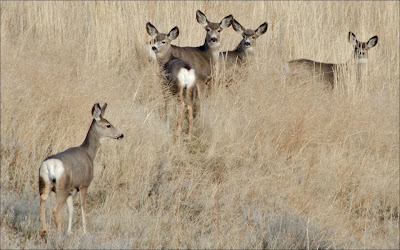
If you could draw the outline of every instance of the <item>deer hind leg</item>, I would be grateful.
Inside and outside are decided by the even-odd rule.
[[[178,91],[178,95],[177,114],[177,121],[175,134],[174,138],[176,142],[178,136],[181,134],[182,128],[182,123],[184,118],[185,108],[185,104],[183,94],[183,88],[181,87],[179,87]]]
[[[61,230],[61,224],[59,216],[59,213],[62,208],[64,205],[69,195],[69,193],[64,191],[58,190],[57,191],[57,204],[55,208],[53,209],[53,213],[55,220],[56,226],[59,231]]]
[[[192,105],[193,111],[193,118],[198,117],[201,111],[200,108],[200,101],[201,103],[200,96],[200,90],[199,85],[195,85],[192,92],[193,107]]]
[[[188,135],[190,136],[192,132],[193,124],[193,117],[194,119],[193,112],[194,98],[196,97],[194,96],[195,88],[196,84],[195,86],[188,89],[187,90],[187,94],[186,94],[188,106]]]
[[[51,192],[52,187],[51,182],[46,182],[44,178],[40,176],[39,179],[39,185],[40,203],[40,216],[42,223],[42,228],[41,237],[45,237],[46,235],[47,229],[46,225],[45,210],[46,202],[50,192]]]
[[[83,233],[86,234],[86,218],[85,220],[86,212],[86,206],[85,199],[86,201],[87,188],[81,188],[80,191],[81,209],[82,215],[82,221]]]

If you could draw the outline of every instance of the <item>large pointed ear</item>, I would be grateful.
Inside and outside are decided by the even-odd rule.
[[[169,40],[171,40],[171,41],[175,39],[179,36],[179,30],[177,26],[173,27],[175,28],[172,28],[168,35]]]
[[[370,38],[367,43],[368,48],[373,48],[378,42],[378,36],[373,36],[375,37]]]
[[[220,23],[220,27],[223,29],[225,29],[229,27],[232,23],[233,17],[232,15],[229,15],[224,18],[223,19]]]
[[[106,107],[107,107],[107,103],[103,103],[105,104],[101,107],[101,116],[103,117],[104,116]]]
[[[208,25],[208,21],[204,13],[203,13],[199,10],[197,10],[196,13],[196,18],[197,22],[201,24],[204,28],[205,27]]]
[[[95,120],[98,121],[101,119],[102,111],[100,107],[99,103],[98,103],[94,104],[94,105],[92,109],[92,115]]]
[[[349,43],[353,45],[354,46],[356,46],[358,43],[358,41],[355,34],[351,32],[349,32],[348,39]]]
[[[153,37],[153,38],[159,34],[158,30],[149,22],[147,22],[146,25],[146,29],[148,34]]]
[[[267,22],[265,22],[259,26],[256,30],[255,32],[257,35],[258,36],[262,35],[263,34],[267,31],[268,27],[268,26]]]
[[[244,33],[245,29],[241,24],[234,19],[232,21],[232,26],[235,31],[242,35]]]

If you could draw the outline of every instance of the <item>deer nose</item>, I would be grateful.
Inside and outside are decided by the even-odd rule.
[[[211,42],[217,42],[217,38],[215,37],[211,37],[210,41],[211,39]]]
[[[158,49],[154,46],[152,46],[152,50],[155,51]]]
[[[124,135],[122,134],[116,138],[119,139],[117,140],[124,138]]]
[[[243,44],[245,44],[245,46],[250,46],[250,42],[247,41]]]

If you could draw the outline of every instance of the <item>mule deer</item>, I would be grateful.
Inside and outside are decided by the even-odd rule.
[[[247,58],[254,53],[254,49],[256,45],[256,39],[267,31],[268,27],[267,21],[259,26],[256,30],[249,29],[245,29],[237,20],[233,19],[232,24],[233,29],[240,34],[241,34],[243,38],[237,46],[235,50],[231,51],[225,51],[221,53],[221,55],[228,65],[240,64],[245,63]]]
[[[70,148],[64,151],[46,158],[41,165],[39,171],[39,191],[41,200],[40,203],[40,215],[42,223],[42,236],[46,236],[46,231],[45,206],[47,198],[51,191],[55,192],[57,197],[57,204],[53,211],[54,216],[57,229],[60,230],[61,226],[59,215],[61,208],[67,203],[69,217],[68,218],[68,234],[72,233],[71,229],[73,210],[73,194],[80,192],[83,232],[86,233],[86,222],[85,218],[86,210],[85,201],[88,188],[93,178],[93,162],[101,143],[106,139],[121,139],[125,136],[121,133],[103,117],[107,104],[100,108],[100,106],[97,102],[92,109],[93,120],[84,141],[80,146]]]
[[[207,82],[211,79],[212,69],[218,62],[219,59],[221,34],[224,29],[228,28],[231,24],[233,17],[231,14],[223,18],[220,23],[214,22],[210,22],[204,14],[198,9],[196,13],[196,18],[197,22],[201,24],[206,31],[206,36],[203,45],[196,47],[182,47],[171,45],[172,55],[190,63],[195,70],[197,78],[200,80],[199,84],[200,96],[203,91]]]
[[[146,25],[146,29],[149,35],[150,35],[154,38],[154,42],[152,48],[156,55],[158,63],[163,75],[162,85],[167,88],[174,95],[178,94],[178,112],[176,129],[175,134],[175,139],[182,129],[182,124],[186,111],[188,112],[188,133],[190,136],[193,125],[193,110],[196,99],[196,94],[198,94],[197,80],[196,77],[195,70],[189,62],[176,57],[172,53],[172,48],[171,41],[177,38],[179,34],[179,29],[175,25],[168,34],[160,33],[158,31],[149,21]],[[164,89],[165,109],[167,109],[167,94]]]
[[[285,64],[283,70],[285,74],[289,73],[292,68],[300,66],[304,66],[304,67],[318,75],[322,76],[322,78],[331,84],[332,90],[337,80],[337,76],[338,70],[342,67],[348,63],[337,64],[316,62],[316,61],[305,59],[299,59],[297,60],[292,60]],[[349,43],[353,45],[354,49],[353,54],[353,59],[357,66],[357,78],[360,82],[363,74],[363,65],[367,64],[368,58],[368,50],[372,48],[377,44],[378,40],[378,36],[375,36],[369,39],[368,42],[362,42],[358,41],[355,34],[349,31],[348,38]]]

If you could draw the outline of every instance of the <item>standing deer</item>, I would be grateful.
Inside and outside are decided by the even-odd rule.
[[[46,201],[51,191],[55,192],[57,197],[57,204],[53,211],[54,216],[57,229],[60,230],[61,226],[59,215],[61,209],[67,202],[68,212],[68,235],[71,231],[73,210],[73,196],[76,192],[80,192],[83,232],[86,233],[86,222],[85,218],[86,210],[85,201],[88,188],[93,178],[93,162],[101,143],[106,139],[121,139],[125,136],[120,132],[103,117],[107,104],[100,108],[100,106],[97,102],[92,109],[93,120],[85,139],[81,145],[77,147],[73,147],[57,154],[48,157],[44,160],[39,169],[39,191],[41,200],[40,203],[40,215],[42,223],[42,238],[46,235],[47,227],[46,229],[45,209]]]
[[[175,134],[175,140],[181,132],[182,128],[182,124],[186,111],[188,112],[188,133],[190,136],[193,125],[193,110],[196,99],[196,94],[198,94],[197,80],[195,70],[190,63],[174,56],[172,52],[172,48],[171,41],[177,38],[179,34],[179,29],[175,26],[168,34],[160,33],[158,31],[149,21],[146,25],[147,33],[152,36],[154,40],[152,48],[156,55],[159,66],[163,76],[162,83],[163,87],[166,87],[174,95],[178,94],[178,103],[177,122]],[[164,96],[166,102],[167,100],[167,94],[164,89]],[[167,109],[167,101],[165,104],[165,109]]]
[[[221,53],[222,58],[224,59],[229,66],[237,64],[244,64],[250,55],[254,54],[254,49],[256,45],[256,39],[267,31],[268,27],[267,21],[259,26],[256,30],[249,29],[245,29],[237,20],[233,19],[232,24],[233,29],[237,32],[242,35],[243,38],[237,46],[235,50],[231,51],[225,51]]]
[[[214,22],[210,22],[204,14],[198,9],[196,13],[196,18],[197,22],[201,24],[206,31],[206,36],[203,45],[196,47],[182,47],[171,45],[172,55],[190,63],[196,72],[196,76],[199,80],[199,96],[203,93],[205,86],[209,79],[211,79],[212,69],[218,62],[219,58],[221,40],[220,38],[222,31],[230,26],[233,19],[233,15],[229,15],[223,18],[220,23]]]
[[[283,72],[286,74],[290,72],[292,68],[299,67],[305,67],[309,70],[313,72],[314,74],[322,76],[323,79],[330,83],[332,90],[334,87],[335,83],[337,80],[337,76],[338,70],[347,63],[338,64],[317,62],[312,60],[304,59],[299,59],[290,61],[284,65]],[[368,42],[362,42],[358,41],[355,34],[349,31],[348,38],[349,43],[353,45],[354,49],[353,56],[352,56],[357,66],[357,78],[361,83],[363,72],[364,66],[368,60],[368,50],[374,47],[378,42],[378,36],[375,36],[369,39]]]

